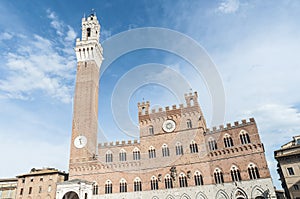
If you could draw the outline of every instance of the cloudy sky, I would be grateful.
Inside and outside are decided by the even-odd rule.
[[[225,117],[221,124],[252,117],[256,119],[261,137],[264,144],[269,165],[275,185],[279,187],[276,165],[273,156],[273,151],[290,140],[292,136],[300,134],[300,93],[298,87],[300,83],[300,61],[299,57],[300,47],[300,2],[296,0],[279,1],[239,0],[191,1],[90,1],[47,1],[30,0],[18,1],[1,0],[0,5],[0,57],[0,131],[2,159],[0,167],[0,177],[11,177],[28,171],[33,167],[54,167],[67,171],[72,117],[72,104],[76,64],[76,58],[73,50],[76,38],[80,36],[81,17],[90,13],[94,8],[101,25],[101,42],[109,44],[110,39],[123,32],[129,32],[138,28],[152,27],[169,29],[186,36],[202,47],[214,64],[223,85],[222,90],[225,94]],[[213,96],[203,74],[199,74],[188,61],[173,53],[158,49],[140,49],[122,55],[111,64],[102,73],[100,81],[99,112],[99,142],[133,139],[137,136],[121,130],[116,120],[120,120],[114,110],[117,105],[124,107],[128,114],[128,119],[133,125],[137,125],[137,110],[136,103],[143,100],[149,100],[154,108],[180,103],[180,99],[174,93],[174,75],[184,79],[188,85],[181,88],[182,95],[190,90],[198,91],[199,100],[210,127],[213,125]],[[141,79],[145,78],[149,80],[132,91],[127,99],[113,93],[121,83],[123,91],[131,82],[129,77],[133,74]],[[152,72],[150,63],[161,64],[157,72]],[[177,41],[169,40],[170,44],[179,46]],[[166,79],[170,79],[169,84],[160,83]],[[190,45],[179,43],[184,47]]]

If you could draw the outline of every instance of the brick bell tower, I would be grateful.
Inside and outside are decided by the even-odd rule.
[[[82,33],[81,40],[77,37],[75,50],[77,61],[77,70],[75,90],[73,113],[72,130],[72,135],[71,140],[69,169],[70,173],[70,179],[74,174],[71,168],[79,164],[92,160],[97,155],[97,142],[98,120],[98,100],[99,80],[100,68],[103,58],[103,50],[99,42],[100,29],[100,25],[95,14],[92,14],[82,19]]]

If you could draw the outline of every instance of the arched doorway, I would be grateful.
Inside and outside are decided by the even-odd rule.
[[[78,195],[76,195],[78,194],[72,191],[71,191],[69,192],[68,192],[64,195],[62,199],[79,199]]]

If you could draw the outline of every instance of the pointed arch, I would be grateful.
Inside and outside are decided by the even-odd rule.
[[[233,182],[240,181],[241,181],[241,177],[239,168],[235,165],[232,165],[230,170],[231,176],[231,178]]]
[[[264,192],[262,188],[257,185],[255,185],[252,190],[251,193],[251,198],[255,198],[254,199],[258,198],[259,199],[260,197],[264,198]]]
[[[179,186],[182,187],[188,187],[187,178],[187,177],[182,171],[179,175]]]
[[[119,161],[126,161],[127,157],[126,159],[126,153],[125,149],[122,148],[119,153]]]
[[[106,179],[105,186],[105,194],[111,194],[112,192],[112,181],[108,179],[107,181]]]
[[[210,151],[217,150],[218,149],[216,140],[212,137],[209,137],[208,140],[208,146]]]
[[[173,181],[170,175],[168,174],[166,175],[164,181],[165,179],[165,187],[166,189],[170,189],[173,188]]]
[[[226,148],[228,148],[233,146],[233,141],[231,136],[227,133],[223,136],[224,146]]]
[[[134,180],[134,189],[135,193],[137,191],[142,191],[142,183],[140,178],[138,177],[137,176]]]
[[[229,197],[224,190],[219,190],[216,195],[216,199],[229,199]]]
[[[185,193],[179,198],[182,199],[191,199],[191,197]]]
[[[150,182],[151,186],[151,190],[158,190],[158,180],[156,176],[152,176],[151,179],[151,184]]]
[[[198,192],[196,196],[196,199],[208,199],[206,195],[202,192]]]
[[[242,189],[241,188],[237,188],[235,192],[234,193],[234,199],[248,199],[246,192]]]
[[[166,198],[167,199],[175,199],[175,197],[169,194]]]
[[[214,179],[216,184],[220,184],[224,183],[223,173],[221,169],[217,168],[214,170]]]
[[[193,139],[190,144],[190,152],[193,153],[198,153],[198,145],[197,144]]]
[[[200,171],[197,170],[196,172],[195,170],[194,177],[195,186],[198,186],[203,185],[203,177]]]

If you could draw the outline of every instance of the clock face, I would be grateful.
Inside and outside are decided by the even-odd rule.
[[[74,141],[74,144],[76,148],[83,148],[87,143],[87,138],[86,137],[81,135],[81,136],[76,137]]]
[[[174,131],[176,127],[176,123],[172,120],[166,120],[163,124],[163,130],[166,132],[173,132]]]

